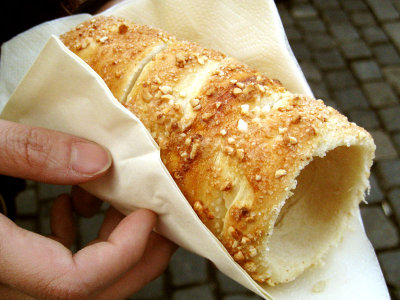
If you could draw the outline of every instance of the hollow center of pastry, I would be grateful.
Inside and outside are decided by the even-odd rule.
[[[271,279],[276,282],[283,282],[291,280],[305,269],[309,267],[325,253],[329,247],[336,244],[339,240],[346,224],[348,215],[360,199],[360,190],[365,174],[363,167],[363,152],[362,147],[355,146],[349,147],[342,146],[328,152],[325,157],[315,157],[301,172],[297,179],[297,186],[292,195],[285,203],[276,222],[274,231],[268,244],[269,250],[267,255],[271,272]]]

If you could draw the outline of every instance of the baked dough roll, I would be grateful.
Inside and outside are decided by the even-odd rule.
[[[117,99],[121,102],[141,120],[159,145],[162,160],[179,187],[202,221],[222,243],[232,256],[255,280],[272,285],[291,281],[307,269],[319,263],[330,248],[339,242],[350,217],[364,198],[375,148],[372,138],[367,132],[321,101],[288,92],[280,83],[219,52],[203,48],[195,43],[180,41],[158,30],[110,17],[98,17],[86,22],[62,36],[63,42],[102,76]],[[157,48],[162,42],[164,49]]]

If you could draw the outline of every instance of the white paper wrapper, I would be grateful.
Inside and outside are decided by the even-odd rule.
[[[109,202],[124,213],[128,213],[138,207],[150,208],[160,215],[159,232],[183,247],[209,259],[224,273],[266,299],[380,299],[390,299],[373,250],[363,230],[359,215],[353,218],[350,231],[346,233],[341,243],[327,255],[325,266],[308,271],[294,282],[276,287],[261,286],[251,279],[234,261],[220,243],[200,221],[161,162],[158,148],[140,121],[116,101],[102,79],[82,61],[64,47],[56,37],[52,37],[12,96],[2,114],[2,118],[61,131],[90,139],[110,149],[114,162],[112,170],[104,177],[83,187],[90,192]],[[257,68],[271,77],[279,79],[292,91],[310,95],[310,90],[295,60],[287,46],[286,39],[273,1],[189,1],[160,1],[143,0],[122,3],[104,13],[121,16],[136,22],[154,25],[186,39],[196,41],[203,45],[221,50]],[[39,49],[48,39],[51,34],[60,34],[86,19],[87,14],[55,21],[33,29],[4,45],[2,49],[0,93],[0,103],[5,103],[38,53]]]

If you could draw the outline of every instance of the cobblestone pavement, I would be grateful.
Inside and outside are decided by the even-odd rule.
[[[278,2],[278,7],[292,48],[316,96],[345,114],[353,121],[369,130],[375,139],[377,146],[376,158],[371,177],[372,190],[367,199],[370,204],[362,206],[361,210],[367,233],[376,251],[393,299],[400,299],[400,157],[400,54],[400,0],[293,0]],[[163,275],[130,299],[159,299],[188,300],[204,299],[245,300],[260,299],[216,270],[209,262],[204,259],[180,249],[173,257],[168,269]],[[55,196],[71,188],[63,186],[54,186],[29,182],[27,189],[18,195],[16,204],[18,213],[17,223],[26,228],[45,234],[49,233],[49,208]],[[98,214],[94,219],[79,219],[80,231],[77,249],[94,238],[102,220],[102,215]]]

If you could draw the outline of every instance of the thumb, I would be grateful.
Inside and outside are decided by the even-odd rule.
[[[111,165],[111,157],[108,151],[99,145],[89,141],[62,133],[42,128],[36,127],[0,120],[0,174],[57,184],[73,184],[82,183],[102,176]]]

